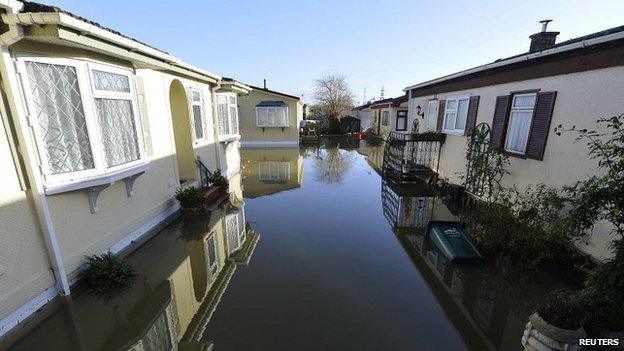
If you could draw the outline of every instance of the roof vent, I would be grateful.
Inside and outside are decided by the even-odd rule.
[[[555,45],[557,35],[561,34],[558,32],[547,31],[547,26],[553,20],[547,19],[539,22],[542,26],[541,31],[530,36],[531,42],[529,52],[535,52],[544,50],[549,48]]]

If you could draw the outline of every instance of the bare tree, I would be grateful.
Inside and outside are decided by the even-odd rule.
[[[315,103],[321,110],[323,115],[327,116],[330,119],[338,120],[343,112],[351,109],[354,105],[354,95],[351,90],[347,81],[346,76],[339,74],[329,74],[318,79],[314,80],[314,87],[313,96]]]
[[[353,159],[351,154],[342,150],[337,146],[327,148],[321,152],[321,149],[316,155],[315,160],[316,172],[317,170],[316,179],[319,181],[330,184],[341,183],[345,175],[352,167],[353,163]]]

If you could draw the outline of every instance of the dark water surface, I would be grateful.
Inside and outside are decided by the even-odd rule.
[[[424,234],[429,220],[457,220],[450,209],[422,187],[400,187],[383,182],[375,170],[380,160],[380,149],[352,143],[347,148],[243,149],[243,186],[245,198],[233,201],[206,220],[192,223],[177,221],[130,256],[141,275],[131,291],[111,301],[101,301],[86,293],[76,293],[71,303],[60,302],[37,321],[11,336],[0,345],[18,350],[206,350],[326,350],[519,350],[522,332],[529,315],[547,292],[562,286],[544,273],[526,276],[509,267],[484,263],[455,265],[447,260]]]

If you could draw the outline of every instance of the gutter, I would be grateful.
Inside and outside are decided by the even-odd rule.
[[[548,49],[533,53],[526,54],[515,58],[487,64],[466,70],[424,82],[406,87],[403,91],[408,92],[413,89],[421,88],[457,78],[463,77],[471,74],[520,62],[524,62],[543,57],[586,47],[617,40],[624,38],[624,32],[615,33],[606,35],[596,38],[588,39],[560,47]]]
[[[132,52],[137,52],[144,55],[152,57],[171,65],[199,74],[212,80],[220,80],[222,77],[189,64],[165,52],[158,50],[95,25],[86,22],[62,12],[47,13],[43,12],[31,13],[13,13],[9,12],[1,16],[3,22],[11,26],[20,25],[25,26],[40,25],[38,26],[53,25],[61,26],[72,29],[78,32],[82,35],[89,35],[124,48]],[[3,2],[16,2],[13,0],[0,0]]]

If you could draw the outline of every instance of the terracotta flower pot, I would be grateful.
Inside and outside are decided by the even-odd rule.
[[[191,207],[187,208],[183,207],[181,209],[182,213],[187,217],[194,219],[201,217],[204,213],[204,207],[202,206],[199,206],[195,207]]]
[[[572,351],[581,349],[578,343],[578,338],[586,338],[586,333],[582,327],[578,329],[574,330],[563,329],[555,326],[545,321],[537,312],[529,317],[529,321],[526,325],[524,333],[521,340],[521,343],[525,350],[534,351],[542,351],[561,350]]]

